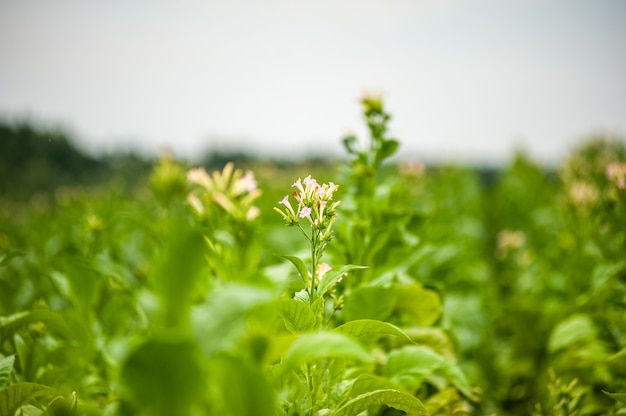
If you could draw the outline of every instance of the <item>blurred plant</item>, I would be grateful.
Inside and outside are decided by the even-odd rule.
[[[585,391],[577,387],[578,380],[576,378],[572,379],[570,383],[564,384],[561,379],[557,377],[553,369],[549,369],[549,374],[550,380],[547,389],[549,394],[547,400],[549,404],[544,411],[542,405],[537,402],[533,416],[577,416],[581,414],[580,403],[581,399],[585,395]]]
[[[384,110],[382,97],[373,95],[365,95],[361,100],[364,117],[370,133],[369,145],[364,149],[360,150],[357,146],[357,138],[352,134],[343,139],[344,146],[348,153],[354,156],[352,163],[350,178],[355,187],[355,193],[363,204],[359,204],[359,209],[366,212],[371,208],[371,197],[375,194],[379,170],[383,162],[397,151],[399,144],[397,140],[387,137],[387,124],[392,116]]]
[[[183,166],[175,160],[172,152],[168,150],[164,150],[161,155],[158,164],[153,169],[150,179],[152,189],[157,199],[162,203],[168,205],[172,203],[176,203],[182,199],[187,191],[188,187],[185,178],[185,170]]]
[[[229,280],[245,281],[250,279],[258,269],[260,258],[260,248],[256,239],[256,230],[254,222],[260,215],[260,211],[254,202],[262,195],[253,172],[249,170],[245,172],[235,168],[233,163],[228,162],[221,171],[214,171],[210,176],[204,168],[195,168],[188,171],[187,180],[193,186],[187,197],[187,202],[192,209],[198,222],[204,226],[206,239],[211,251],[209,261],[214,274],[224,281]]]

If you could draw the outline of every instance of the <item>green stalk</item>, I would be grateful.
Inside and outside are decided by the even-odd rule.
[[[313,416],[314,414],[314,409],[315,397],[314,388],[313,377],[310,364],[308,362],[306,365],[307,369],[307,373],[308,383],[310,402],[309,415]]]
[[[310,290],[309,301],[311,306],[314,300],[315,286],[316,271],[318,259],[317,258],[317,242],[318,238],[317,234],[314,229],[312,229],[311,242],[311,253],[312,269]]]

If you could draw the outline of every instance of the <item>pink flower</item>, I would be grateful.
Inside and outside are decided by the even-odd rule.
[[[299,214],[300,218],[310,217],[311,213],[311,208],[307,207],[303,207],[300,212]]]
[[[300,178],[292,185],[292,187],[296,187],[301,193],[304,193],[305,191],[302,185],[302,182]]]
[[[319,203],[319,217],[322,218],[323,218],[324,212],[325,209],[328,202],[329,201],[323,200],[322,199]]]
[[[241,194],[245,192],[251,193],[257,189],[257,182],[252,171],[248,170],[244,176],[240,178],[235,182],[233,194],[237,195]]]
[[[187,180],[192,183],[198,184],[208,190],[212,190],[212,182],[208,174],[204,168],[193,168],[188,171],[187,176]]]
[[[626,163],[611,162],[613,163],[608,164],[605,171],[607,178],[611,181],[615,183],[618,189],[626,189]]]

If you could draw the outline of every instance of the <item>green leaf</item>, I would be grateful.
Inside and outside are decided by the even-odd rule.
[[[350,416],[359,414],[375,406],[385,405],[404,412],[408,415],[429,415],[428,411],[420,400],[411,395],[396,390],[388,389],[383,389],[370,392],[360,395],[349,401],[335,412],[333,416]]]
[[[626,361],[626,348],[622,348],[621,350],[611,356],[610,357],[609,359],[610,361],[614,361],[621,360],[622,362]]]
[[[345,296],[343,313],[346,320],[369,319],[383,320],[389,317],[393,311],[396,301],[396,292],[394,288],[390,288],[379,286],[370,286],[366,287],[358,287]]]
[[[361,338],[374,337],[388,335],[397,336],[403,338],[412,344],[413,342],[410,337],[403,331],[395,325],[386,322],[375,320],[363,319],[348,322],[336,328],[335,331],[345,334],[353,338]]]
[[[26,253],[19,251],[8,251],[0,256],[0,266],[3,266],[7,264],[12,259],[16,257],[21,257],[26,255]]]
[[[33,400],[39,397],[45,396],[52,393],[53,391],[50,387],[39,384],[26,382],[22,382],[7,387],[1,390],[0,391],[0,415],[13,416],[20,407],[27,404]]]
[[[284,255],[277,255],[280,257],[290,261],[296,268],[302,279],[305,287],[309,287],[309,273],[305,264],[300,258],[296,256]]]
[[[335,358],[339,357],[352,359],[365,362],[373,361],[370,354],[358,343],[347,336],[339,333],[333,332],[321,331],[319,332],[300,335],[291,345],[284,358],[285,367],[296,368],[305,363],[324,358]]]
[[[575,314],[559,323],[552,331],[548,344],[548,350],[551,353],[567,348],[577,343],[590,341],[596,338],[597,330],[591,318],[587,315]]]
[[[421,284],[412,284],[408,285],[402,285],[397,287],[397,300],[395,308],[398,313],[405,315],[407,320],[416,323],[421,326],[429,326],[434,324],[440,317],[442,313],[442,306],[440,297],[438,293],[432,290],[424,288]]]
[[[136,350],[132,352],[122,369],[121,378],[124,389],[124,400],[137,408],[149,410],[148,414],[161,415],[187,414],[191,406],[200,398],[204,388],[204,376],[202,370],[202,363],[196,345],[190,341],[151,340],[139,346]]]
[[[379,159],[381,162],[385,159],[395,154],[398,149],[400,144],[399,141],[392,139],[384,139],[381,146],[379,155]]]
[[[72,339],[72,332],[61,316],[54,312],[47,310],[38,310],[34,311],[27,311],[21,312],[5,317],[0,317],[0,344],[6,340],[12,339],[14,334],[28,325],[41,322],[56,333],[66,339]]]
[[[406,328],[404,331],[413,341],[416,344],[429,347],[453,363],[456,358],[454,351],[454,347],[450,339],[443,329],[438,327],[433,327],[417,328]]]
[[[325,294],[330,286],[335,283],[346,273],[352,270],[357,269],[363,269],[368,267],[355,265],[348,264],[350,265],[337,266],[328,271],[323,275],[317,290],[318,295],[321,296]]]
[[[206,243],[200,232],[189,227],[180,227],[179,223],[168,224],[169,229],[165,236],[167,240],[161,251],[155,259],[153,269],[151,273],[154,283],[154,290],[160,300],[160,312],[161,324],[166,328],[180,330],[188,327],[189,310],[192,306],[202,273],[207,266],[206,256]],[[220,276],[225,279],[232,276]]]
[[[316,320],[315,316],[311,310],[310,306],[301,301],[293,299],[284,299],[280,305],[280,313],[288,330],[295,334],[304,332],[314,327]]]
[[[218,356],[209,361],[208,368],[211,397],[212,408],[210,414],[217,414],[227,416],[238,416],[242,415],[257,416],[263,416],[276,414],[275,407],[274,394],[262,370],[238,358],[227,356]]]
[[[603,390],[603,393],[609,397],[614,399],[615,400],[620,402],[626,404],[626,393],[613,393],[607,392]]]
[[[408,388],[415,388],[430,376],[436,373],[444,376],[446,380],[458,389],[465,396],[473,399],[474,395],[471,391],[471,386],[464,373],[453,363],[449,361],[429,347],[421,346],[407,346],[390,353],[384,371],[384,375],[389,378],[398,382]]]
[[[15,359],[15,355],[11,355],[0,360],[0,389],[8,385],[9,383],[10,376],[12,372]]]
[[[353,382],[346,397],[350,399],[369,392],[377,390],[388,389],[402,391],[402,386],[386,378],[368,374],[360,374]]]
[[[74,391],[68,399],[62,396],[58,396],[49,403],[46,409],[46,416],[64,416],[77,415],[78,401],[76,393]]]
[[[354,135],[345,136],[342,140],[344,147],[349,154],[356,154],[357,150],[354,146],[357,141],[357,139]]]
[[[248,285],[236,284],[229,284],[211,292],[208,303],[198,306],[192,310],[192,321],[194,333],[205,355],[210,356],[217,352],[232,349],[236,341],[244,332],[248,316],[257,308],[270,303],[274,298],[272,292],[266,289]]]
[[[600,264],[595,267],[592,274],[592,289],[595,291],[602,287],[603,285],[613,277],[617,275],[626,268],[626,261],[621,261],[623,262],[604,264]]]

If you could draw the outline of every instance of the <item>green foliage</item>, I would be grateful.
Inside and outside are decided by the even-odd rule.
[[[14,415],[19,408],[37,398],[51,394],[52,389],[50,387],[34,383],[23,382],[8,386],[0,390],[0,414],[9,416]]]
[[[498,173],[453,166],[428,167],[408,160],[391,161],[400,143],[387,135],[390,118],[379,96],[361,100],[370,141],[361,147],[354,136],[344,140],[350,163],[330,166],[327,161],[291,166],[246,160],[246,170],[226,162],[210,173],[165,155],[132,193],[114,182],[91,188],[58,187],[48,200],[31,198],[39,184],[0,204],[0,415],[352,415],[427,414],[434,415],[617,415],[625,412],[626,373],[626,147],[623,142],[596,139],[574,150],[558,171],[548,171],[520,153]],[[13,141],[3,143],[19,156],[17,168],[38,171]],[[8,133],[31,140],[44,140],[37,132],[16,129]],[[50,144],[67,150],[67,158],[81,158],[60,139]],[[75,183],[59,181],[47,168],[54,185]]]
[[[351,400],[336,411],[333,415],[337,416],[341,415],[344,416],[358,414],[375,406],[379,406],[384,405],[404,412],[409,415],[422,415],[426,416],[430,414],[421,401],[409,394],[394,390],[385,389],[371,391],[358,396]]]

